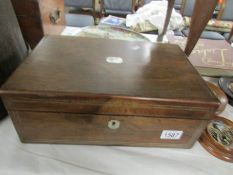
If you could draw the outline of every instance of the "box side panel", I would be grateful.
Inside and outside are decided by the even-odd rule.
[[[34,143],[51,143],[74,144],[113,145],[136,146],[150,146],[173,147],[190,148],[200,135],[204,128],[205,128],[208,121],[204,120],[179,119],[163,118],[124,116],[90,115],[73,114],[63,113],[33,112],[17,111],[10,111],[10,115],[12,119],[20,137],[23,142]],[[175,139],[173,138],[174,131],[178,135]]]
[[[56,112],[73,113],[86,114],[109,115],[122,115],[145,116],[151,117],[172,118],[176,118],[199,119],[210,119],[215,112],[218,106],[211,104],[206,103],[205,105],[192,103],[180,103],[173,101],[162,102],[160,101],[143,100],[133,99],[120,99],[108,97],[106,98],[87,97],[67,98],[59,98],[39,97],[35,98],[27,97],[5,97],[5,103],[9,110],[18,111],[27,111],[50,112]]]

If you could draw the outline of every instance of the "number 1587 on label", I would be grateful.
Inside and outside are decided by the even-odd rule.
[[[183,135],[183,131],[173,130],[163,130],[161,134],[160,139],[168,139],[177,140],[181,139],[182,135]]]

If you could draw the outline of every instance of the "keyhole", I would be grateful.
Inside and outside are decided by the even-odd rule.
[[[120,121],[116,120],[110,120],[108,123],[108,128],[111,129],[118,129],[120,126]]]

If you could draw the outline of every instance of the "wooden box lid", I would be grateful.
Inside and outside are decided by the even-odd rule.
[[[44,38],[30,55],[13,74],[2,87],[1,94],[6,96],[7,95],[21,94],[26,95],[38,94],[43,96],[49,96],[59,94],[64,94],[71,97],[84,95],[96,97],[108,97],[122,99],[132,99],[152,101],[162,101],[172,103],[179,103],[184,105],[211,108],[217,108],[219,102],[209,89],[201,77],[189,62],[185,54],[177,45],[169,44],[155,44],[148,42],[138,42],[114,40],[57,36],[50,36]]]

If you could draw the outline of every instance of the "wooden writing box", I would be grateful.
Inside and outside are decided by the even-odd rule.
[[[85,144],[110,145],[149,146],[158,146],[190,148],[206,126],[218,107],[219,103],[200,76],[187,59],[184,53],[177,45],[165,44],[154,44],[147,42],[135,42],[114,40],[53,36],[44,38],[32,53],[11,76],[1,89],[1,95],[22,142]]]

